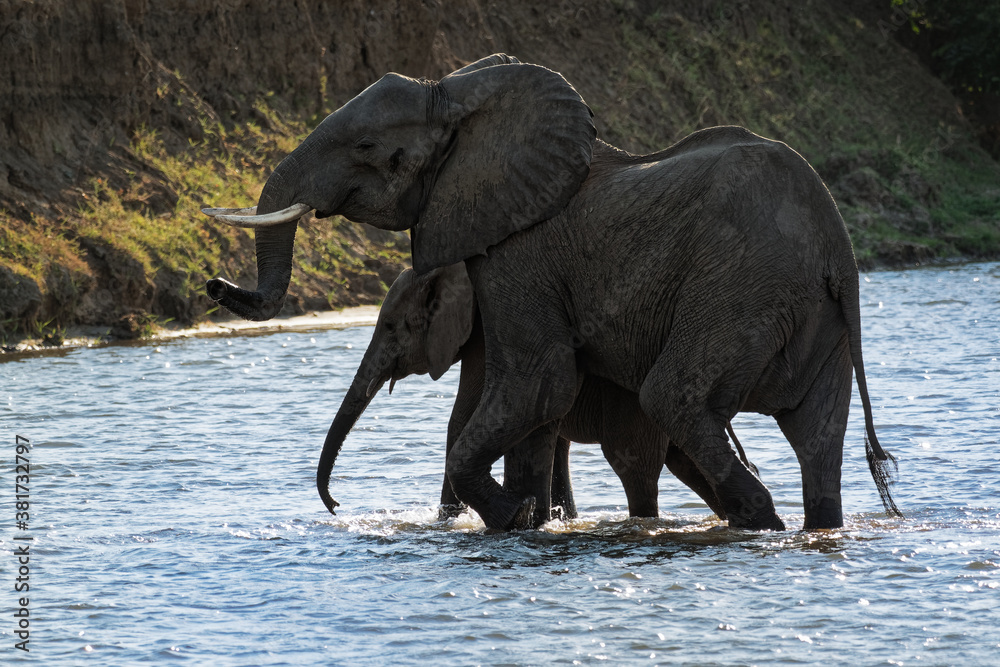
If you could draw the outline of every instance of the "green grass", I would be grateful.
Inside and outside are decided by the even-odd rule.
[[[734,13],[719,8],[713,21],[692,21],[682,13],[659,9],[645,15],[631,3],[618,3],[626,62],[616,94],[621,104],[594,105],[605,138],[629,151],[645,152],[661,148],[704,126],[735,123],[767,137],[784,141],[808,158],[824,178],[840,205],[860,258],[870,262],[893,261],[896,244],[917,245],[933,256],[1000,257],[1000,166],[977,146],[965,126],[944,124],[921,96],[926,74],[910,65],[911,57],[888,48],[879,34],[856,19],[836,15],[831,7],[817,2],[780,18],[792,25],[777,29],[765,11],[753,13],[753,37],[748,39]],[[849,185],[838,181],[852,171],[873,173],[886,200],[847,205]],[[837,163],[852,165],[847,174],[826,168]]]
[[[177,151],[175,136],[167,140],[156,129],[138,128],[128,148],[136,167],[111,176],[91,179],[80,193],[76,209],[57,217],[24,221],[0,210],[0,264],[39,285],[46,303],[55,302],[59,308],[46,308],[33,319],[4,321],[0,335],[34,335],[42,324],[50,328],[71,323],[75,306],[86,291],[107,286],[108,278],[86,260],[86,248],[95,249],[111,274],[112,289],[170,289],[177,298],[194,303],[195,318],[216,310],[204,294],[205,280],[218,275],[251,283],[254,260],[252,233],[216,223],[199,211],[204,206],[251,206],[257,201],[271,169],[309,133],[305,121],[287,121],[262,100],[253,105],[262,123],[246,122],[227,128],[203,115],[201,119],[202,138]],[[394,246],[376,247],[352,226],[336,218],[300,226],[293,282],[301,283],[311,277],[317,285],[328,282],[333,288],[325,289],[329,306],[341,305],[349,289],[349,279],[373,272],[364,266],[363,257],[378,254],[384,261],[405,262],[405,251]],[[170,319],[160,312],[137,313],[145,336]]]

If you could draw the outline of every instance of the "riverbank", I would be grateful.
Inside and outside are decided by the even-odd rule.
[[[28,336],[8,345],[0,346],[0,362],[22,357],[64,353],[75,348],[114,345],[145,344],[187,338],[250,335],[287,331],[341,329],[358,326],[375,326],[380,306],[366,305],[326,311],[313,311],[300,315],[283,315],[264,322],[257,322],[234,318],[210,318],[187,327],[172,323],[163,325],[152,324],[140,332],[116,336],[113,328],[90,326],[73,326],[49,336]],[[929,268],[959,267],[971,262],[959,259],[933,258],[924,262],[917,262],[908,266],[884,264],[860,268],[861,272],[888,271],[904,268],[920,269]]]
[[[298,331],[340,329],[361,326],[374,326],[377,321],[379,306],[368,305],[346,308],[334,311],[314,311],[301,315],[283,316],[264,322],[255,322],[239,319],[221,319],[217,321],[204,321],[188,327],[166,325],[153,328],[145,335],[135,338],[116,338],[111,335],[110,329],[90,326],[76,326],[68,328],[57,341],[40,337],[23,339],[14,344],[0,348],[0,362],[4,361],[7,355],[14,355],[9,358],[50,354],[60,354],[75,348],[120,344],[144,344],[188,338],[216,337],[263,334],[284,331]]]
[[[249,288],[257,279],[252,232],[218,226],[198,212],[204,206],[252,206],[273,167],[324,117],[388,71],[436,79],[481,56],[500,50],[562,72],[591,105],[601,138],[636,154],[662,149],[701,127],[732,123],[789,144],[813,164],[838,202],[862,267],[915,265],[942,258],[988,259],[1000,256],[1000,166],[981,146],[957,99],[885,25],[893,10],[858,1],[727,3],[564,3],[541,12],[533,3],[463,0],[443,6],[408,0],[392,3],[305,1],[296,12],[275,14],[265,1],[230,7],[204,1],[138,3],[0,1],[0,82],[14,82],[6,96],[0,89],[0,321],[0,347],[26,337],[55,340],[72,327],[97,327],[134,337],[163,324],[190,326],[214,313],[204,282],[218,275]],[[409,237],[335,219],[306,218],[299,227],[285,316],[380,302],[395,276],[409,264]]]

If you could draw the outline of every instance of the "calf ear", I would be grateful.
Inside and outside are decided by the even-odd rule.
[[[437,380],[458,360],[459,350],[469,338],[475,317],[475,305],[472,284],[467,274],[464,263],[460,262],[443,270],[433,283],[428,294],[429,326],[426,341],[426,349],[429,373],[433,380]]]
[[[438,172],[412,233],[413,267],[420,274],[482,253],[512,234],[554,216],[563,209],[587,177],[596,133],[591,112],[578,93],[561,75],[538,65],[498,64],[450,75],[437,84],[448,102],[449,124],[456,128],[451,149]]]

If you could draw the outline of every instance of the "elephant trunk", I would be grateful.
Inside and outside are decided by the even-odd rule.
[[[255,242],[258,272],[258,285],[255,291],[245,290],[222,278],[210,279],[207,284],[207,292],[211,298],[236,315],[248,320],[261,321],[273,318],[282,308],[291,277],[293,248],[298,219],[255,230]],[[287,208],[291,203],[292,192],[286,184],[297,182],[286,174],[290,168],[286,159],[271,175],[264,187],[257,207],[257,215],[263,215]]]
[[[333,466],[347,436],[379,390],[390,377],[390,373],[369,357],[378,346],[373,341],[335,417],[327,434],[317,468],[317,488],[320,496],[329,511],[335,515],[334,508],[339,505],[331,496],[328,488]]]

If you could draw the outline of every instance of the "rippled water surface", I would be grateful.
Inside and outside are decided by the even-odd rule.
[[[906,518],[886,519],[864,462],[861,406],[856,396],[847,438],[844,472],[845,529],[801,533],[800,478],[793,453],[771,418],[740,414],[734,425],[791,530],[758,535],[728,529],[666,471],[661,478],[659,520],[628,520],[622,488],[596,446],[574,445],[571,462],[581,519],[524,533],[488,536],[475,516],[436,521],[447,419],[457,386],[457,367],[438,382],[412,377],[378,396],[344,447],[330,488],[342,504],[336,517],[327,514],[314,489],[314,467],[327,428],[368,342],[370,327],[72,350],[57,356],[0,361],[0,435],[5,471],[2,518],[0,660],[35,659],[50,664],[192,662],[196,664],[685,664],[999,664],[1000,645],[1000,263],[865,274],[861,294],[867,371],[881,441],[900,461],[896,498]],[[31,439],[30,655],[14,650],[15,563],[14,470],[15,434]]]

